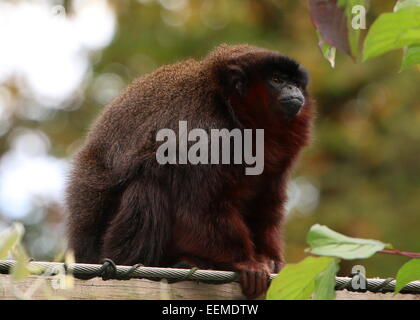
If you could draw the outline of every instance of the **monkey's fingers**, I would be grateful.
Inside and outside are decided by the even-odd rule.
[[[249,271],[241,271],[241,280],[240,282],[242,289],[243,294],[249,299],[255,299],[265,293],[268,288],[269,276],[267,272]]]
[[[247,271],[241,271],[240,284],[242,291],[242,292],[249,300],[250,292],[250,281],[249,276]]]
[[[256,288],[255,271],[242,271],[241,274],[241,282],[240,282],[243,294],[248,299],[254,299],[257,297],[256,294]]]
[[[269,273],[265,271],[261,271],[263,272],[258,272],[257,277],[258,284],[257,288],[258,288],[257,292],[258,296],[262,295],[263,294],[268,290],[269,282]]]
[[[256,272],[255,275],[255,297],[254,299],[258,297],[264,293],[266,291],[267,287],[267,280],[264,276],[262,272]]]
[[[273,261],[273,272],[275,273],[279,273],[282,268],[283,268],[285,264],[283,262],[277,261]]]

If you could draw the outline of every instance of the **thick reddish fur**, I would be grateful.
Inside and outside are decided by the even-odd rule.
[[[164,66],[151,74],[137,80],[105,110],[93,127],[84,146],[75,158],[67,192],[67,200],[69,212],[69,240],[79,262],[97,263],[104,258],[111,258],[118,264],[130,265],[140,263],[151,266],[171,266],[179,262],[201,267],[249,272],[273,271],[273,267],[284,263],[281,232],[288,174],[300,150],[308,142],[313,115],[313,109],[309,99],[296,117],[289,122],[270,114],[270,104],[273,100],[260,76],[258,67],[274,57],[288,59],[278,53],[245,45],[233,46],[221,45],[203,61],[188,60],[171,66]],[[265,164],[263,174],[255,176],[245,176],[244,165],[159,165],[155,158],[156,149],[155,132],[162,128],[172,128],[177,132],[179,120],[186,120],[190,129],[195,128],[258,128],[265,129]],[[240,94],[228,85],[228,67],[236,63],[245,69],[249,82],[244,94]],[[257,284],[257,288],[245,292],[248,297],[253,297],[265,289],[265,285]],[[242,288],[250,287],[249,278],[243,277]]]

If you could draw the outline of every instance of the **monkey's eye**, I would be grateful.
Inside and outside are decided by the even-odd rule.
[[[284,79],[283,79],[278,75],[273,75],[272,79],[271,79],[273,83],[277,84],[281,84],[285,82]]]

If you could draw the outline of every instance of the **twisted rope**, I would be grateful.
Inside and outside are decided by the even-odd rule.
[[[29,266],[39,270],[39,274],[47,271],[52,275],[59,273],[59,270],[72,273],[74,277],[85,280],[100,277],[104,280],[114,279],[121,280],[128,280],[134,278],[143,278],[158,281],[165,279],[170,283],[187,280],[193,280],[202,282],[218,284],[238,281],[240,276],[239,273],[229,271],[203,270],[195,268],[189,269],[146,267],[140,264],[129,266],[118,266],[110,259],[104,259],[102,264],[89,264],[77,263],[69,265],[64,263],[50,262],[43,262],[33,261],[29,263]],[[364,292],[365,291],[386,293],[394,291],[396,282],[393,278],[381,279],[366,279],[366,289],[362,290],[355,290],[352,285],[353,277],[336,277],[336,290],[341,290],[346,289],[350,291]],[[420,281],[413,281],[406,285],[400,292],[403,293],[415,293],[420,294]],[[14,260],[0,260],[0,273],[8,273],[16,263]],[[270,274],[271,281],[277,274]]]

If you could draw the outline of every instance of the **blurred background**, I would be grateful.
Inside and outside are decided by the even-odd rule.
[[[311,76],[310,90],[319,104],[313,143],[301,156],[288,189],[287,221],[285,233],[287,262],[297,262],[305,256],[306,234],[311,225],[318,223],[350,236],[377,239],[387,242],[404,251],[420,251],[420,72],[416,68],[400,73],[401,52],[397,51],[363,63],[356,63],[339,52],[334,70],[321,54],[305,0],[130,0],[4,1],[0,2],[0,230],[16,220],[24,223],[26,230],[24,241],[31,256],[38,260],[51,260],[66,247],[63,195],[70,158],[81,144],[91,123],[102,109],[132,80],[162,65],[189,57],[201,58],[219,43],[247,43],[280,51],[295,58],[307,68]],[[364,264],[368,276],[392,277],[406,258],[376,255],[372,259],[342,263],[340,275],[348,275],[353,264]],[[368,16],[368,24],[381,13],[392,10],[396,0],[372,0]]]

